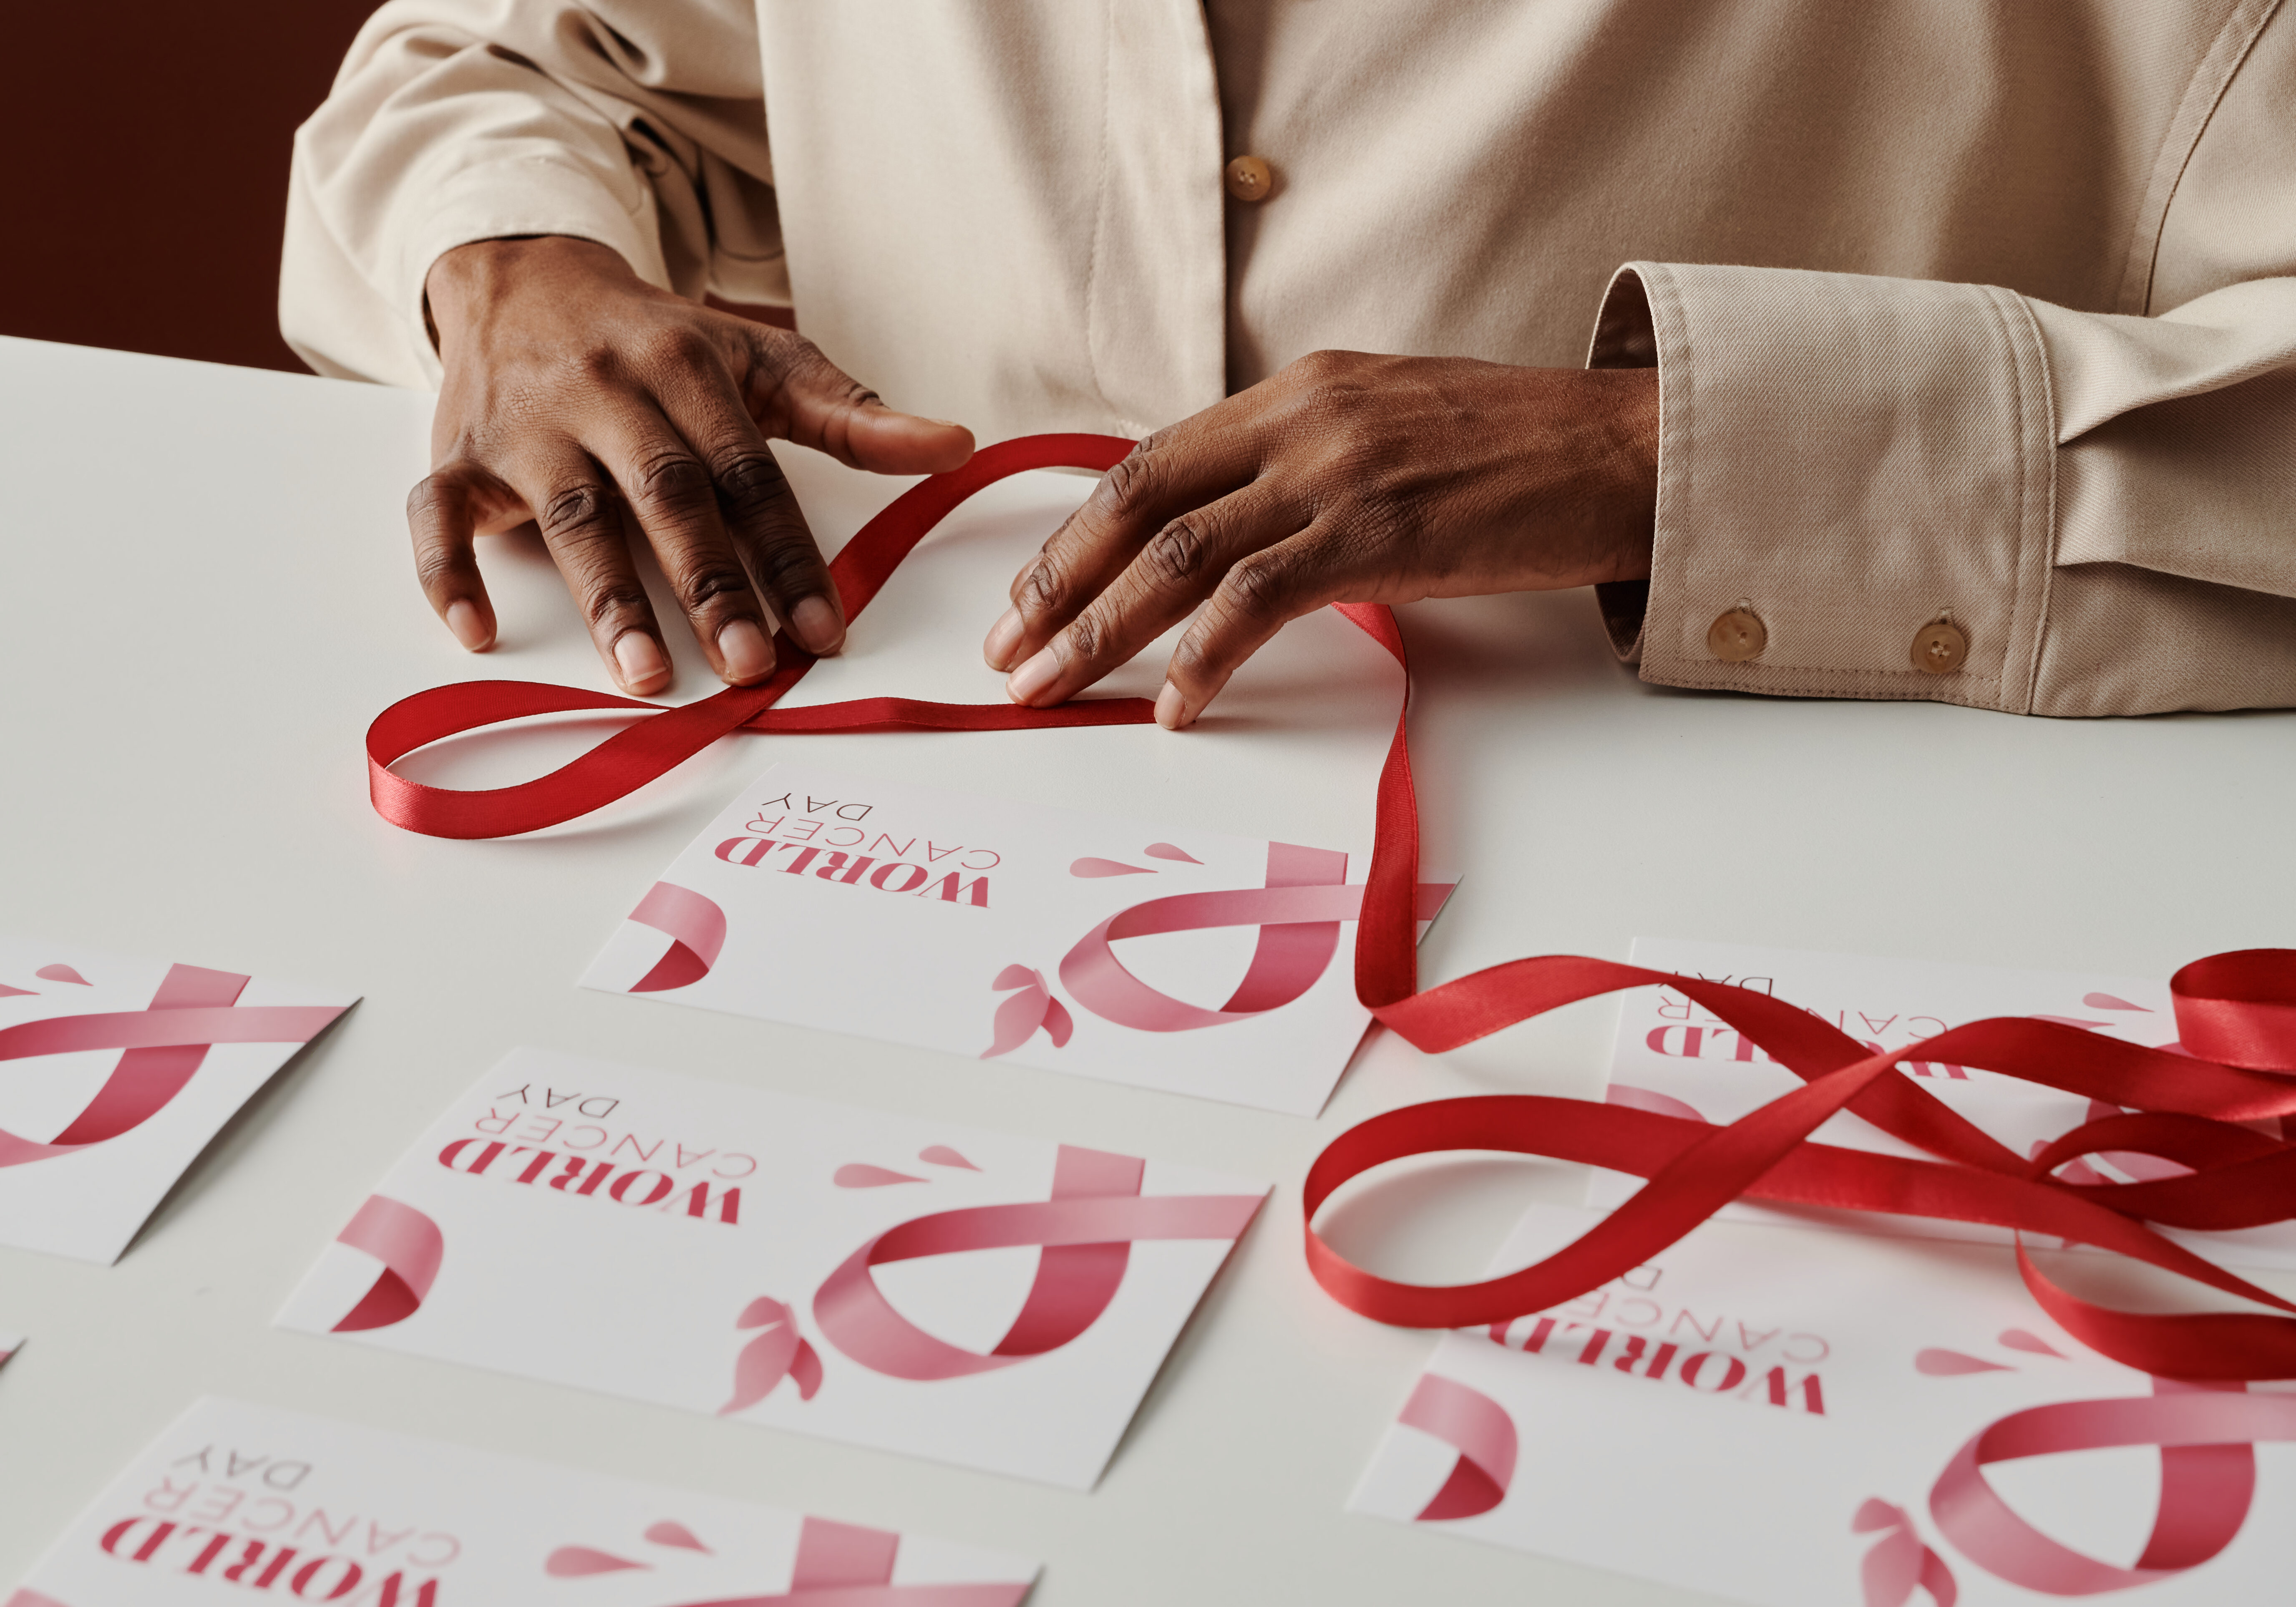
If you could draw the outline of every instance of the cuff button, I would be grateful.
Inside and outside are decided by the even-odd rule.
[[[1933,675],[1943,675],[1957,670],[1964,662],[1969,647],[1966,634],[1948,620],[1941,619],[1924,626],[1914,639],[1910,657],[1915,668]]]
[[[1742,607],[1726,611],[1714,620],[1708,632],[1708,644],[1714,656],[1724,662],[1737,663],[1756,660],[1767,647],[1767,630],[1760,619],[1751,611]]]

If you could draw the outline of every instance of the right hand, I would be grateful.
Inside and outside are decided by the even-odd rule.
[[[810,652],[835,652],[846,629],[835,586],[767,442],[770,436],[823,451],[849,466],[890,474],[922,474],[962,467],[974,446],[964,427],[894,412],[797,334],[695,305],[640,280],[613,250],[576,238],[547,236],[476,242],[443,255],[427,275],[426,297],[446,373],[432,430],[433,467],[408,501],[418,577],[432,606],[467,650],[483,652],[496,642],[496,619],[474,558],[474,537],[534,523],[554,557],[616,683],[634,696],[660,692],[672,679],[668,656],[629,546],[639,531],[652,545],[714,671],[732,685],[762,681],[775,668],[767,601]]]

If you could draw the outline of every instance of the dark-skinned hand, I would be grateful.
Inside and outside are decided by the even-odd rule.
[[[1575,586],[1649,575],[1656,493],[1657,370],[1545,370],[1474,361],[1322,351],[1145,440],[1103,481],[1013,581],[1011,608],[988,633],[983,653],[1016,701],[1038,707],[1066,700],[1128,660],[1173,624],[1196,612],[1168,662],[1156,717],[1168,729],[1193,724],[1242,663],[1288,620],[1334,602],[1382,602]]]
[[[832,653],[842,644],[845,621],[822,557],[766,441],[786,439],[867,471],[907,475],[958,468],[972,455],[972,436],[960,426],[894,412],[797,334],[694,305],[641,281],[613,250],[578,239],[551,236],[479,242],[444,254],[428,273],[425,294],[446,374],[433,426],[433,471],[416,487],[408,504],[418,577],[431,604],[466,649],[491,647],[497,627],[472,552],[476,535],[535,524],[568,583],[610,673],[632,695],[656,693],[671,681],[670,658],[631,553],[636,541],[650,543],[715,673],[732,685],[754,684],[774,669],[768,601],[809,652]]]

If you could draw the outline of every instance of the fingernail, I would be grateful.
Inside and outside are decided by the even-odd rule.
[[[668,675],[668,667],[660,645],[650,635],[639,629],[625,632],[614,643],[613,652],[625,688],[640,693],[655,688]]]
[[[1015,702],[1029,704],[1057,678],[1062,667],[1054,647],[1048,644],[1011,674],[1007,682],[1007,695]]]
[[[953,429],[962,429],[966,427],[955,421],[944,419],[926,419],[925,422],[945,428]]]
[[[988,632],[984,643],[983,656],[988,667],[998,671],[1009,670],[1011,658],[1022,633],[1022,620],[1016,608],[1008,608]]]
[[[460,644],[468,651],[475,652],[483,651],[492,644],[480,611],[469,600],[458,600],[449,605],[445,615],[445,621]]]
[[[800,643],[810,652],[817,655],[825,655],[834,652],[841,645],[845,629],[827,600],[813,594],[796,604],[791,618],[791,626]]]
[[[769,673],[775,666],[775,656],[769,643],[757,623],[742,618],[730,622],[718,632],[716,641],[725,667],[724,676],[731,684],[744,685],[756,681]]]
[[[1163,729],[1177,731],[1190,723],[1185,698],[1177,687],[1168,681],[1160,691],[1155,705],[1154,718]]]

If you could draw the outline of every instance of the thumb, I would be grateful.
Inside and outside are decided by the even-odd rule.
[[[882,473],[906,474],[941,472],[962,467],[972,455],[975,443],[972,431],[952,422],[925,418],[888,408],[879,397],[829,361],[811,342],[795,337],[777,356],[781,377],[778,398],[783,433],[793,443],[821,450],[849,466]]]

